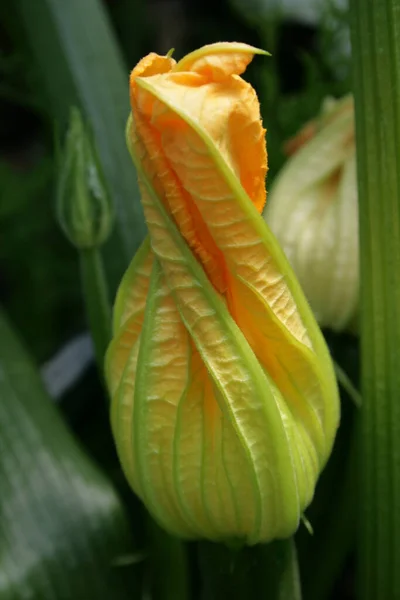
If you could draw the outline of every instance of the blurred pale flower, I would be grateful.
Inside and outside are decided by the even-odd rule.
[[[328,99],[324,104],[320,117],[306,124],[296,137],[287,143],[286,149],[290,157],[273,183],[265,213],[265,219],[283,248],[300,282],[320,325],[337,330],[341,330],[353,324],[357,314],[359,294],[358,208],[353,98],[348,96],[338,101]]]
[[[288,263],[261,216],[265,200],[266,149],[257,96],[251,86],[240,77],[258,50],[241,43],[220,43],[200,48],[177,63],[170,57],[151,54],[138,63],[131,76],[131,114],[127,129],[128,145],[137,168],[149,234],[121,282],[114,312],[114,338],[107,353],[106,374],[112,400],[112,425],[119,456],[127,478],[155,518],[168,530],[185,538],[234,539],[250,544],[292,534],[314,493],[315,483],[330,453],[338,424],[339,406],[335,378],[325,342]]]

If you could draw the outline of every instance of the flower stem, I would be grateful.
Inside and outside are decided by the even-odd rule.
[[[199,560],[204,586],[201,600],[222,600],[229,599],[246,600],[256,598],[267,598],[271,600],[301,600],[300,581],[294,540],[290,539],[252,547],[230,548],[221,544],[215,544],[207,542],[199,542]]]
[[[101,255],[100,249],[96,247],[79,250],[83,291],[88,321],[94,347],[97,365],[100,373],[103,374],[104,356],[111,337],[111,311],[105,271]]]
[[[359,568],[360,596],[363,600],[400,598],[400,401],[400,185],[400,0],[351,0],[352,24],[352,41],[354,60],[354,87],[356,118],[360,227],[361,311],[362,407],[360,413],[360,507]]]
[[[189,600],[189,585],[188,570],[186,546],[183,541],[168,534],[162,529],[149,517],[147,521],[148,536],[150,548],[150,561],[151,565],[150,572],[149,591],[150,595],[153,600]]]
[[[356,534],[356,503],[354,499],[357,486],[356,482],[358,446],[353,426],[347,451],[346,462],[342,463],[344,471],[340,481],[336,478],[336,487],[340,487],[332,497],[332,502],[329,513],[325,517],[325,522],[321,528],[319,535],[315,534],[312,557],[307,556],[310,566],[307,579],[303,583],[304,597],[308,600],[319,600],[332,597],[332,592],[340,574],[343,570],[346,561],[354,550]],[[335,470],[335,476],[339,475]]]

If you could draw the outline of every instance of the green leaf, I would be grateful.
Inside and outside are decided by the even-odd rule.
[[[47,90],[53,115],[61,125],[66,125],[71,104],[80,104],[92,129],[105,179],[115,208],[118,239],[112,238],[113,262],[117,263],[116,270],[119,277],[145,235],[145,230],[136,177],[125,143],[125,124],[130,111],[129,104],[128,68],[124,65],[105,12],[100,0],[34,0],[18,0],[17,6],[33,55]]]
[[[4,307],[10,317],[24,333],[24,338],[36,360],[41,363],[49,358],[53,352],[73,334],[81,332],[84,326],[82,315],[80,289],[74,284],[79,274],[77,261],[73,249],[64,239],[57,227],[51,212],[51,201],[53,161],[43,158],[35,162],[32,168],[15,169],[5,164],[0,164],[0,286],[4,301]]]
[[[84,454],[68,430],[44,390],[38,374],[3,313],[0,311],[0,552],[0,597],[4,600],[28,598],[46,600],[126,599],[135,597],[135,578],[134,567],[117,567],[124,557],[133,553],[133,547],[128,522],[116,492],[104,476]]]

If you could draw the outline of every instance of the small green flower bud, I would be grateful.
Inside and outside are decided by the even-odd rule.
[[[59,222],[65,234],[74,246],[80,249],[97,247],[104,243],[111,232],[113,217],[111,204],[101,172],[92,139],[83,121],[80,111],[76,108],[72,108],[65,146],[61,161],[57,195],[57,213]]]

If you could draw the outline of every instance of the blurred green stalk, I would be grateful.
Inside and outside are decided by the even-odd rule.
[[[357,490],[357,469],[358,447],[356,436],[352,435],[345,464],[341,463],[343,468],[340,474],[335,469],[335,475],[340,477],[339,482],[337,476],[334,485],[339,488],[333,498],[329,514],[323,525],[322,535],[318,536],[317,543],[312,554],[307,555],[307,559],[310,561],[307,580],[302,583],[305,600],[324,600],[331,598],[336,583],[343,570],[345,563],[349,556],[354,551],[356,534],[356,504],[354,500]]]
[[[359,597],[365,600],[382,600],[400,598],[400,334],[400,0],[351,0],[351,23],[354,60],[354,93],[355,97],[360,217],[361,299],[362,406],[360,424],[360,513],[358,553],[359,557]]]
[[[260,545],[235,549],[219,544],[208,542],[199,542],[198,547],[200,569],[202,577],[203,588],[201,600],[263,600],[301,600],[301,591],[295,544],[293,538]]]
[[[79,251],[81,270],[82,284],[89,327],[93,342],[97,365],[100,373],[103,374],[104,358],[106,350],[111,339],[111,308],[109,299],[107,283],[104,266],[99,247],[80,249]]]
[[[150,556],[150,567],[148,587],[150,597],[154,600],[190,600],[187,556],[185,544],[179,539],[166,533],[148,514],[146,514]]]

